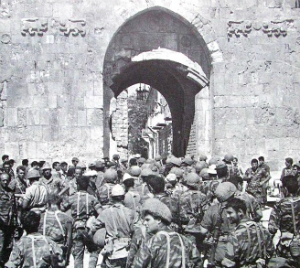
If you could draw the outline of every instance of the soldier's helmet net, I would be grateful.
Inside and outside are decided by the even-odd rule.
[[[148,214],[152,215],[153,217],[162,219],[164,221],[168,224],[170,224],[172,220],[172,215],[170,209],[163,203],[159,200],[155,198],[148,198],[143,205],[141,210],[142,212],[142,216],[144,217]]]
[[[104,174],[104,178],[106,182],[114,183],[117,179],[118,178],[117,171],[112,169],[108,169]]]
[[[185,183],[188,185],[191,185],[192,186],[199,183],[200,182],[200,178],[197,174],[192,172],[193,173],[188,173],[185,179]]]
[[[230,182],[221,182],[217,187],[215,191],[215,195],[219,201],[220,202],[224,202],[228,200],[228,199],[234,195],[237,189],[236,189],[235,185]]]

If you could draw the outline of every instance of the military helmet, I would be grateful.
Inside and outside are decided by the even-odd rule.
[[[144,203],[141,210],[143,215],[148,212],[154,216],[158,217],[164,220],[169,223],[171,223],[172,219],[172,215],[170,209],[163,203],[159,200],[155,198],[148,198]]]
[[[113,169],[108,169],[104,174],[104,178],[106,181],[107,182],[115,182],[117,179],[118,178],[117,171]]]
[[[28,171],[27,175],[27,179],[30,179],[28,180],[36,178],[40,178],[40,174],[38,170],[34,169],[32,169]]]
[[[226,201],[235,194],[236,190],[237,190],[235,185],[233,183],[229,182],[221,182],[217,187],[215,191],[215,194],[217,198],[220,202],[224,202]]]
[[[190,172],[192,173],[188,173],[185,178],[185,183],[188,185],[192,186],[199,183],[200,182],[200,178],[196,173]]]
[[[119,184],[118,184],[114,186],[113,185],[111,192],[111,196],[123,196],[125,195],[125,191],[123,187]]]

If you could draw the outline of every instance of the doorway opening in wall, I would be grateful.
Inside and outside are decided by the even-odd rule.
[[[183,156],[188,152],[196,149],[198,144],[193,131],[198,123],[195,110],[196,95],[204,88],[208,86],[211,69],[211,59],[209,50],[204,40],[194,25],[179,15],[167,9],[160,7],[152,7],[144,10],[134,15],[124,22],[115,33],[109,44],[105,56],[103,67],[103,127],[104,136],[103,149],[104,155],[109,155],[113,152],[128,153],[129,145],[122,142],[128,134],[124,132],[124,127],[111,126],[111,119],[117,111],[114,104],[128,88],[132,86],[138,88],[141,83],[151,86],[163,95],[169,105],[172,121],[170,128],[172,137],[169,141],[172,147],[172,154],[178,157]],[[120,143],[116,137],[118,132],[124,136]],[[121,117],[117,119],[120,123],[124,121]],[[151,156],[150,148],[147,154]]]
[[[147,84],[139,83],[131,86],[122,92],[116,99],[116,116],[112,126],[120,130],[120,124],[128,124],[128,130],[127,134],[128,154],[133,155],[139,154],[145,158],[154,158],[159,155],[165,157],[172,153],[173,134],[172,129],[172,120],[169,106],[166,100],[162,94],[154,88]],[[120,131],[114,135],[117,141],[122,142],[122,137],[126,136],[125,132]],[[119,120],[121,115],[124,120]]]

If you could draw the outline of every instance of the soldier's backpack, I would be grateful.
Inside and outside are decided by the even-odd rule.
[[[178,236],[180,242],[181,250],[181,254],[182,264],[181,268],[187,268],[188,266],[186,263],[186,256],[185,247],[182,238],[179,233],[174,232],[170,232],[160,231],[156,234],[158,235],[160,234],[165,236],[167,241],[167,255],[166,264],[165,268],[171,268],[170,265],[171,244],[171,236]]]
[[[300,257],[300,238],[299,229],[297,223],[299,223],[299,211],[300,199],[298,200],[293,201],[295,202],[291,202],[292,218],[294,234],[293,238],[290,244],[290,252],[292,257],[296,258]]]
[[[253,221],[247,221],[249,222],[240,223],[239,226],[244,226],[246,229],[248,241],[247,253],[246,257],[246,261],[249,265],[251,262],[251,258],[253,258],[253,256],[251,256],[251,249],[257,245],[253,245],[253,240],[252,242],[250,228],[253,227],[256,229],[257,240],[258,242],[259,258],[260,259],[256,260],[257,266],[258,267],[265,267],[265,260],[267,256],[265,243],[265,239],[263,235],[264,233],[261,225]]]

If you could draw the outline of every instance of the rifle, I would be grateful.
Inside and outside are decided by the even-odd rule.
[[[72,223],[70,222],[68,222],[66,227],[67,229],[65,234],[64,235],[64,243],[62,247],[63,255],[62,254],[64,261],[65,259],[65,264],[67,267],[69,263],[70,253],[71,255],[72,241]]]
[[[218,221],[217,222],[216,226],[214,228],[213,237],[212,235],[213,240],[211,244],[210,257],[209,255],[208,261],[207,268],[212,268],[216,267],[215,260],[215,258],[216,250],[220,235],[220,231],[223,220],[222,219],[222,215],[224,208],[221,203],[221,207],[219,215],[220,216]]]

